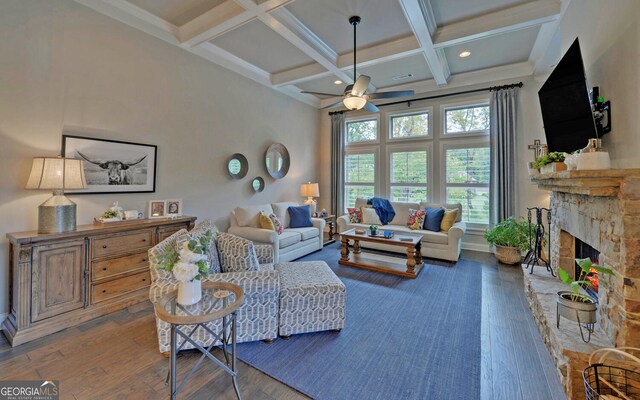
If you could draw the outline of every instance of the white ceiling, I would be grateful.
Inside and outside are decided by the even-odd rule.
[[[479,83],[477,79],[492,80],[522,77],[548,68],[547,61],[541,59],[550,43],[567,0],[235,0],[76,0],[76,1],[290,96],[318,107],[331,103],[337,99],[299,93],[303,90],[340,94],[346,84],[352,83],[353,67],[353,29],[348,20],[351,15],[358,15],[363,19],[357,30],[357,73],[372,76],[369,92],[378,90],[413,89],[422,92],[449,86]],[[461,59],[459,55],[462,50],[470,50],[471,56]],[[336,79],[343,80],[344,84],[334,85]]]

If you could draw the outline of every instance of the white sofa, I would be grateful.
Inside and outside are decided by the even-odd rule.
[[[297,228],[290,228],[290,216],[287,211],[289,206],[299,206],[294,202],[283,202],[278,203],[238,207],[231,213],[229,233],[251,240],[256,244],[265,244],[273,246],[274,263],[291,261],[323,248],[324,239],[325,219],[312,218],[313,227]],[[279,235],[276,231],[260,228],[258,214],[263,210],[267,215],[274,213],[282,223],[284,228],[283,233]]]
[[[457,261],[460,255],[462,238],[466,230],[466,223],[461,221],[462,215],[462,209],[459,203],[453,204],[417,203],[411,203],[391,202],[396,214],[393,220],[387,225],[380,226],[380,230],[390,230],[397,234],[410,233],[423,235],[422,248],[421,253],[425,257],[448,260],[449,261]],[[426,230],[412,230],[408,228],[406,224],[409,214],[409,209],[419,210],[428,207],[443,207],[447,209],[459,208],[459,212],[456,222],[448,232],[437,232]],[[345,215],[337,218],[338,233],[354,228],[368,229],[369,224],[359,223],[350,223],[349,216]],[[365,247],[394,252],[405,251],[401,247],[361,241],[360,243],[361,247]],[[358,208],[366,206],[366,199],[358,198],[354,207]]]

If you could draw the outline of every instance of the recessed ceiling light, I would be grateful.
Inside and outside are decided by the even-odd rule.
[[[459,55],[459,57],[464,58],[469,57],[471,54],[471,52],[467,50],[462,51]]]
[[[339,85],[343,83],[344,82],[340,80],[336,80],[335,79],[334,84]]]

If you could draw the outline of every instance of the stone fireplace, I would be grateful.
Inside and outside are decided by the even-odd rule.
[[[575,274],[575,257],[588,257],[615,272],[615,276],[600,276],[597,295],[599,318],[590,344],[582,343],[577,326],[569,321],[561,320],[561,329],[556,328],[555,292],[567,288],[540,267],[532,276],[525,275],[525,285],[531,308],[544,340],[555,361],[569,397],[584,395],[580,373],[586,365],[589,354],[599,347],[640,347],[640,169],[625,170],[571,171],[538,175],[530,179],[541,188],[551,191],[550,263],[554,271],[561,267],[571,274]]]

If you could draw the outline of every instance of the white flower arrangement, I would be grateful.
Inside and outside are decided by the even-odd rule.
[[[212,239],[212,231],[207,231],[198,241],[194,240],[190,240],[183,244],[182,248],[178,251],[173,248],[168,249],[166,253],[161,256],[161,261],[158,265],[158,268],[166,270],[172,273],[176,280],[183,282],[193,281],[194,279],[199,280],[203,277],[207,276],[209,271],[209,261],[208,250]]]

